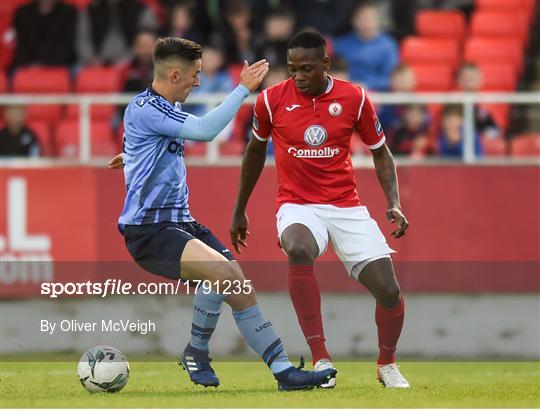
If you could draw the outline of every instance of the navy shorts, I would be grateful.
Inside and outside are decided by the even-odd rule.
[[[192,239],[198,239],[230,260],[235,259],[232,254],[207,227],[194,221],[184,223],[168,222],[140,225],[125,225],[124,230],[124,237],[127,248],[132,257],[142,268],[148,272],[176,280],[180,278],[180,258],[188,241]]]

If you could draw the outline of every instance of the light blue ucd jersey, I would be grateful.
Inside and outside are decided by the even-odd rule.
[[[181,128],[189,114],[182,112],[179,102],[174,106],[150,87],[131,100],[125,111],[124,122],[124,172],[126,188],[126,197],[123,211],[119,219],[119,223],[122,230],[124,225],[136,225],[158,223],[164,221],[180,222],[193,221],[188,204],[189,193],[186,180],[186,168],[184,158],[184,140],[179,137]]]

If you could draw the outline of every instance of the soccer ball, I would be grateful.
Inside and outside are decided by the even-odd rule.
[[[90,393],[107,392],[111,393],[120,391],[127,383],[129,376],[129,364],[124,354],[119,350],[111,346],[99,345],[89,349],[84,353],[79,361],[77,371],[80,382]]]

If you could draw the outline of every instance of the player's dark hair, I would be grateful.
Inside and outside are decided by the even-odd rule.
[[[443,107],[442,114],[443,117],[450,115],[457,115],[462,117],[463,115],[463,110],[461,105],[459,104],[448,104]]]
[[[479,68],[477,64],[473,62],[465,62],[459,67],[458,71],[458,75],[459,75],[465,70],[471,69],[474,70],[478,70]]]
[[[154,62],[155,64],[163,61],[169,58],[174,57],[190,62],[201,58],[202,54],[202,49],[201,45],[189,40],[177,37],[167,37],[163,38],[159,38],[156,43],[154,50]]]
[[[296,48],[317,49],[321,50],[321,55],[324,56],[326,49],[326,42],[323,36],[319,33],[315,31],[310,30],[306,30],[298,33],[292,37],[289,41],[287,46],[288,50]]]

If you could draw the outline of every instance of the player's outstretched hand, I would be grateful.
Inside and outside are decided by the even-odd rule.
[[[120,169],[124,168],[125,164],[123,159],[123,155],[121,154],[119,154],[109,161],[108,166],[109,169]]]
[[[269,64],[264,58],[251,65],[245,60],[243,69],[240,75],[240,79],[239,83],[243,85],[253,92],[257,89],[266,75],[269,69]]]
[[[393,207],[386,212],[386,218],[392,223],[398,223],[398,228],[390,234],[396,238],[399,238],[403,236],[409,226],[409,224],[401,209],[397,207]]]
[[[245,212],[234,212],[233,218],[230,230],[230,236],[232,244],[235,250],[240,254],[241,250],[240,246],[247,247],[247,236],[249,236],[248,225],[249,221],[247,216]]]

